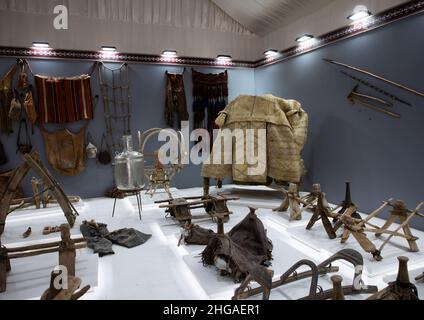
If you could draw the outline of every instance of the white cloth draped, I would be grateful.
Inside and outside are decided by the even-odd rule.
[[[0,0],[0,10],[39,15],[52,15],[55,5],[64,5],[68,8],[70,16],[76,16],[80,17],[104,20],[159,25],[164,26],[197,28],[208,29],[216,31],[235,33],[245,35],[251,35],[252,33],[228,15],[210,0]]]

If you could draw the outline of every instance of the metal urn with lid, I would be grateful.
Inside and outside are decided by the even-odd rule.
[[[132,136],[128,135],[127,136],[123,136],[122,140],[124,148],[123,152],[117,155],[114,160],[114,174],[116,186],[119,190],[126,191],[131,191],[140,190],[144,188],[144,158],[142,154],[138,152],[133,150]]]

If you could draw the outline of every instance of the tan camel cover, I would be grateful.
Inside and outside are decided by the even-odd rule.
[[[300,155],[307,140],[308,122],[308,116],[298,101],[279,98],[272,95],[256,96],[241,95],[233,101],[221,112],[216,121],[220,129],[214,143],[210,157],[203,167],[201,176],[218,179],[231,178],[236,182],[244,183],[267,184],[270,178],[280,182],[287,182],[298,183],[305,172],[303,161]],[[223,151],[226,145],[226,140],[232,149],[232,159],[224,158]],[[247,156],[248,150],[253,149],[257,162],[251,161]],[[266,134],[262,135],[264,144],[259,143],[260,133],[257,129],[263,129]],[[249,142],[248,136],[254,137],[253,142]],[[237,140],[242,134],[245,139]],[[247,129],[253,129],[249,135]],[[263,156],[258,157],[260,151]]]

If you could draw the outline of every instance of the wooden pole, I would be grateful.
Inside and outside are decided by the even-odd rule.
[[[6,248],[2,247],[0,247],[0,293],[6,291],[7,273],[10,269],[10,262]]]
[[[323,59],[324,61],[341,66],[345,68],[353,70],[367,75],[387,83],[395,86],[399,88],[407,91],[421,97],[424,97],[424,93],[422,93],[416,90],[410,88],[404,85],[384,78],[380,76],[367,71],[342,63],[333,60],[327,59]]]
[[[41,244],[39,244],[22,247],[12,248],[8,248],[6,249],[8,253],[14,253],[18,252],[27,251],[37,250],[55,247],[57,247],[61,244],[61,240],[56,242]],[[87,240],[83,238],[80,238],[73,240],[75,244],[76,243],[81,243],[86,241]]]
[[[31,251],[16,253],[9,255],[9,259],[16,259],[30,257],[35,256],[52,253],[59,252],[59,246],[55,247]],[[75,245],[75,249],[81,249],[86,247],[86,246],[85,242],[81,244]]]
[[[332,300],[345,300],[344,292],[343,290],[342,283],[343,279],[342,277],[338,275],[335,275],[331,277],[331,280],[333,284],[333,291]]]
[[[61,228],[61,236],[62,240],[59,247],[59,265],[66,266],[69,276],[75,276],[75,265],[76,251],[75,242],[71,239],[70,234],[70,227],[68,224],[64,224],[60,226]]]

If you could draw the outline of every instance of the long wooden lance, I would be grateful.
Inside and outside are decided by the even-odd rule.
[[[424,93],[418,91],[410,88],[402,84],[389,80],[365,70],[361,69],[342,63],[333,60],[327,59],[324,58],[323,60],[329,63],[344,67],[345,68],[356,71],[362,73],[392,85],[421,97],[424,97]]]

